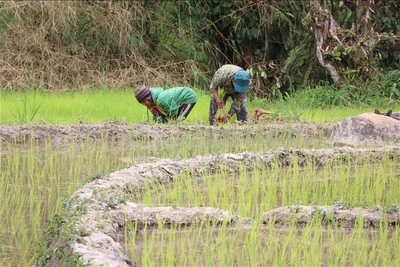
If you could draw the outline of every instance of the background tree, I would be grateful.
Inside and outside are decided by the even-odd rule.
[[[253,76],[252,93],[266,97],[280,97],[307,86],[313,86],[323,83],[334,83],[338,88],[362,91],[367,81],[387,81],[388,87],[375,89],[394,96],[400,83],[399,24],[399,2],[395,0],[289,0],[285,1],[275,0],[204,0],[166,1],[144,0],[142,1],[5,1],[0,3],[0,50],[0,84],[3,88],[20,89],[28,85],[54,90],[58,88],[78,88],[106,86],[112,88],[130,86],[143,82],[160,85],[184,84],[202,88],[207,88],[212,75],[219,66],[227,63],[236,64],[250,70]]]
[[[215,70],[220,64],[230,63],[239,65],[245,68],[250,68],[255,79],[254,88],[255,92],[264,96],[274,96],[276,92],[285,93],[297,86],[311,85],[324,81],[332,81],[339,88],[349,85],[356,85],[376,76],[378,70],[390,65],[385,64],[382,60],[383,50],[385,59],[390,58],[395,66],[399,64],[398,34],[399,22],[398,2],[393,0],[373,1],[332,1],[275,1],[271,0],[259,1],[235,1],[213,0],[200,1],[189,0],[180,4],[180,13],[183,19],[189,18],[200,23],[191,25],[195,30],[198,40],[208,42],[216,55],[211,65]]]

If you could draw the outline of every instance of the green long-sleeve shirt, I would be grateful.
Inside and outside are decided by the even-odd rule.
[[[150,90],[155,108],[167,118],[176,118],[178,114],[179,107],[183,104],[193,104],[197,102],[197,96],[195,92],[191,88],[187,87],[174,87],[169,89],[157,88],[150,88]]]

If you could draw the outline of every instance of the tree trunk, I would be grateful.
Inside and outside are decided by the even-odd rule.
[[[362,1],[354,0],[343,1],[353,14],[354,20],[353,26],[349,29],[345,29],[341,27],[337,27],[334,17],[330,14],[328,10],[321,7],[318,1],[314,2],[313,10],[314,14],[314,26],[313,28],[317,47],[316,54],[318,61],[323,68],[325,68],[336,85],[340,88],[344,85],[345,81],[344,75],[345,71],[354,74],[359,78],[359,82],[363,82],[367,79],[373,76],[377,69],[377,61],[374,60],[373,50],[400,51],[400,37],[395,35],[375,33],[373,20],[372,16],[376,7],[375,0]],[[350,79],[354,77],[347,77]]]
[[[325,10],[324,12],[321,8],[319,16],[315,17],[315,25],[314,32],[317,46],[316,53],[317,59],[321,66],[325,68],[328,72],[333,81],[339,88],[343,86],[344,82],[344,78],[339,69],[334,61],[329,59],[326,55],[330,48],[330,44],[328,43],[328,39],[332,39],[336,40],[341,45],[341,41],[337,38],[335,22],[332,16]]]

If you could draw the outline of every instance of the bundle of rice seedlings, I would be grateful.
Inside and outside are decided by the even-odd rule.
[[[225,107],[225,106],[222,108],[220,108],[218,109],[214,118],[215,120],[218,124],[221,123],[227,123],[228,121],[228,112]]]
[[[225,103],[223,107],[218,109],[214,118],[217,124],[223,123],[227,123],[228,121],[228,111],[226,110]],[[218,93],[219,99],[225,102],[224,100],[225,93],[224,90],[219,88],[217,91]]]

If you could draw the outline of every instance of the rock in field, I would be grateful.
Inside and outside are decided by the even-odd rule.
[[[334,126],[330,138],[333,143],[338,144],[343,144],[356,146],[361,144],[382,145],[398,144],[400,140],[400,112],[395,112],[388,116],[372,113],[367,113],[345,119]]]

